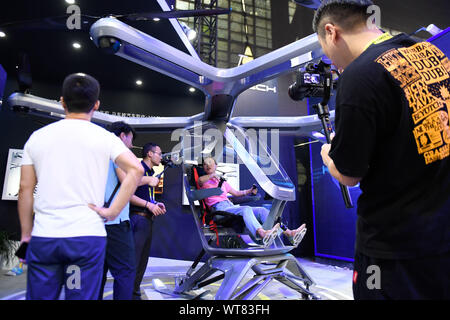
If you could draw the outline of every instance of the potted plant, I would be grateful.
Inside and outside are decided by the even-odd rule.
[[[0,231],[0,269],[2,269],[4,265],[5,266],[10,264],[13,260],[14,259],[15,247],[14,241],[10,239],[8,232],[4,231]]]

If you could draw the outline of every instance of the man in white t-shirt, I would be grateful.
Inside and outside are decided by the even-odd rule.
[[[79,73],[70,75],[64,80],[61,101],[66,113],[66,118],[46,126],[34,132],[25,144],[22,164],[18,208],[21,227],[21,242],[29,242],[26,258],[28,264],[27,287],[27,299],[58,299],[63,285],[66,299],[97,299],[101,283],[106,241],[105,220],[114,220],[128,202],[143,174],[143,169],[138,160],[119,138],[112,133],[90,122],[93,114],[99,107],[99,85],[96,79],[86,74]],[[105,190],[110,159],[127,173],[119,191],[109,208],[103,208]],[[36,195],[32,197],[36,186]]]

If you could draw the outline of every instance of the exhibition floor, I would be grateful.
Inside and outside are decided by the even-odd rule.
[[[352,300],[352,272],[350,264],[340,267],[321,262],[315,262],[308,259],[298,258],[300,264],[316,283],[311,289],[320,299],[327,300]],[[148,266],[141,286],[142,300],[160,300],[187,299],[187,297],[179,297],[160,292],[163,291],[171,292],[174,287],[176,277],[184,275],[186,271],[190,266],[192,262],[168,259],[156,258],[150,258]],[[5,275],[9,270],[2,270],[0,277],[0,300],[22,300],[25,298],[26,282],[26,267],[24,273],[17,276],[11,276]],[[255,299],[262,300],[294,300],[301,299],[301,295],[297,292],[273,280],[258,295]],[[204,293],[201,297],[206,300],[210,300],[214,298],[214,293],[218,288],[220,283],[215,283],[189,293],[195,296]],[[104,293],[104,299],[108,300],[112,299],[112,289],[113,281],[108,273],[108,279]],[[250,273],[247,277],[252,277]],[[163,290],[154,290],[163,288]]]

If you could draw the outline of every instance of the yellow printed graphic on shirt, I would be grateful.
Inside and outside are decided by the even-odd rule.
[[[401,48],[389,50],[375,60],[380,64],[399,82],[404,92],[409,105],[414,126],[413,132],[419,154],[423,154],[425,163],[429,164],[449,156],[450,134],[449,118],[450,100],[450,61],[437,47],[427,42],[421,42],[407,48]]]

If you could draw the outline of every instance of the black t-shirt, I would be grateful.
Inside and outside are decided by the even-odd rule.
[[[344,175],[362,178],[360,185],[362,193],[358,200],[357,218],[356,251],[377,258],[413,258],[450,251],[450,159],[449,155],[450,133],[449,123],[450,97],[450,61],[438,48],[427,42],[417,43],[404,34],[378,44],[372,45],[350,64],[340,76],[336,99],[335,137],[332,142],[330,153],[337,169]]]
[[[135,192],[135,195],[140,198],[146,201],[155,203],[154,192],[154,188],[149,186],[150,185],[141,185],[143,186],[138,186]],[[153,176],[154,172],[154,170],[146,165],[144,161],[140,161],[144,169],[144,176]],[[146,208],[140,207],[134,205],[130,205],[130,212],[146,212]]]

